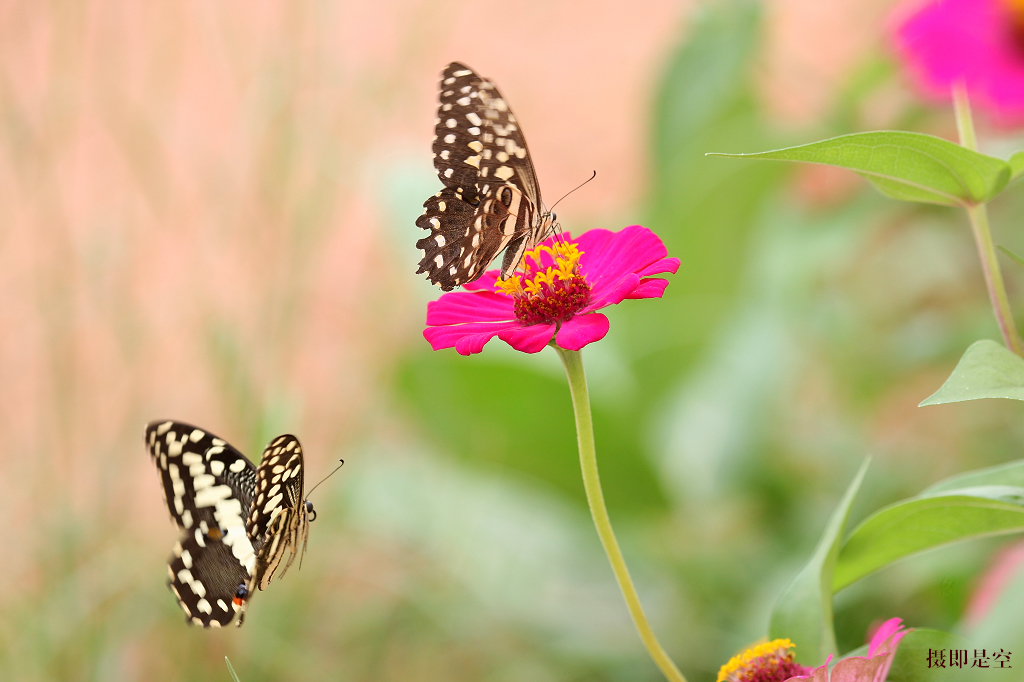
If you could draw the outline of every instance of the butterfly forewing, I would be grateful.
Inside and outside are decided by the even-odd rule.
[[[281,573],[285,573],[297,554],[300,544],[304,549],[308,534],[308,513],[303,498],[304,465],[301,445],[295,436],[283,435],[273,440],[266,448],[256,474],[255,498],[246,522],[247,531],[254,544],[259,543],[255,567],[249,584],[264,589],[270,582],[286,557],[287,561]]]
[[[246,520],[246,529],[251,539],[257,539],[265,536],[272,519],[283,510],[300,506],[302,502],[303,478],[303,465],[302,448],[296,437],[289,435],[276,437],[266,448],[259,466],[256,471],[255,501]]]
[[[451,63],[442,74],[439,110],[433,146],[435,168],[445,188],[424,203],[424,214],[416,221],[419,227],[431,233],[416,243],[423,253],[418,272],[425,272],[430,280],[446,291],[477,279],[496,255],[507,248],[500,275],[505,279],[517,266],[524,250],[536,244],[550,233],[551,223],[543,208],[536,176],[524,137],[515,117],[493,83],[481,77],[460,63]]]
[[[257,474],[254,465],[227,442],[200,428],[180,422],[158,421],[147,425],[145,437],[147,446],[161,476],[162,488],[169,513],[183,533],[169,562],[170,585],[190,620],[205,627],[224,625],[230,622],[236,611],[234,601],[239,585],[245,585],[255,564],[255,547],[246,532],[245,521],[253,496]]]

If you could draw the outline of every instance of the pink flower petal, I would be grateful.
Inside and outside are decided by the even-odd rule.
[[[623,277],[613,286],[605,287],[602,294],[595,298],[593,290],[591,301],[580,313],[586,313],[619,303],[635,291],[640,284],[640,279],[635,273],[629,273]]]
[[[437,350],[453,347],[462,355],[468,355],[480,352],[485,344],[492,338],[505,329],[518,324],[517,322],[486,322],[454,325],[436,326],[426,328],[423,332],[423,336],[430,344],[433,350]]]
[[[637,273],[666,257],[667,252],[661,240],[648,229],[638,226],[632,226],[615,233],[609,233],[603,230],[592,230],[585,233],[576,240],[583,255],[580,262],[581,269],[592,289],[592,296],[596,299],[602,298],[607,290],[616,287],[624,275]]]
[[[507,296],[491,292],[481,291],[472,293],[468,292],[454,292],[446,294],[436,301],[428,302],[426,324],[430,326],[459,324],[472,322],[515,321],[513,300]]]
[[[837,663],[831,672],[830,682],[884,682],[891,664],[890,657],[888,654],[872,658],[854,657],[843,659]]]
[[[649,278],[641,281],[640,284],[625,298],[632,299],[655,298],[661,298],[668,285],[668,281],[660,278]]]
[[[680,266],[680,259],[674,258],[664,258],[637,272],[638,276],[645,277],[652,275],[666,272],[675,274]]]
[[[883,644],[894,634],[899,633],[892,643],[891,648],[894,649],[899,640],[910,631],[899,632],[902,627],[902,619],[898,618],[893,618],[884,622],[875,633],[870,642],[868,653],[869,657],[874,656],[879,648]]]
[[[537,353],[544,349],[551,339],[555,329],[555,324],[537,324],[535,325],[511,327],[501,331],[498,335],[500,339],[506,342],[516,350],[527,353]]]
[[[576,351],[590,343],[604,338],[609,329],[609,320],[605,315],[598,313],[577,315],[563,324],[557,332],[556,339],[558,346],[564,349]]]
[[[894,618],[883,623],[873,637],[869,645],[869,657],[850,657],[839,661],[833,668],[830,675],[827,671],[828,663],[832,658],[831,654],[824,665],[814,670],[811,676],[798,676],[790,678],[786,682],[795,682],[799,680],[810,680],[814,682],[885,682],[892,664],[897,646],[902,638],[912,630],[903,630],[900,618]]]

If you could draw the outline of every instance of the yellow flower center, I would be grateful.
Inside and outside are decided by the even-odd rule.
[[[777,639],[770,642],[759,644],[732,658],[719,671],[717,682],[781,682],[795,675],[807,674],[810,670],[795,662],[792,650],[795,646],[789,639]]]
[[[556,241],[552,244],[540,245],[524,254],[521,262],[522,274],[516,274],[503,281],[499,279],[495,285],[496,290],[515,299],[515,315],[523,324],[556,323],[568,320],[577,312],[586,306],[590,298],[590,287],[579,271],[579,263],[582,253],[576,244]]]

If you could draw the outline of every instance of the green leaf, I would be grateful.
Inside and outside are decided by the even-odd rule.
[[[971,345],[964,354],[954,371],[939,390],[920,404],[920,406],[944,404],[986,398],[1002,398],[1024,400],[1024,358],[1018,356],[1001,344],[991,340],[980,340]]]
[[[1024,488],[1024,460],[1017,460],[1006,463],[955,475],[934,484],[923,491],[922,495],[949,491],[964,488],[983,486],[1011,486]]]
[[[709,154],[715,156],[798,161],[836,166],[853,170],[867,179],[886,196],[901,200],[955,206],[967,206],[988,201],[999,193],[1010,180],[1011,166],[1005,161],[970,150],[942,138],[918,133],[895,131],[878,131],[847,135],[809,144],[777,150],[750,154]]]
[[[872,514],[857,527],[843,545],[835,567],[832,588],[837,591],[898,560],[919,552],[970,538],[1024,531],[1024,488],[1005,485],[987,485],[925,494],[895,503]]]
[[[1024,151],[1018,151],[1011,156],[1007,163],[1010,167],[1011,171],[1011,175],[1010,180],[1012,181],[1024,173]]]
[[[851,506],[868,467],[868,460],[863,464],[830,518],[811,559],[782,594],[771,615],[769,626],[770,639],[787,638],[796,643],[796,659],[805,666],[820,666],[828,655],[837,652],[833,624],[832,599],[833,572]]]
[[[903,637],[898,646],[888,678],[888,682],[928,682],[944,680],[959,680],[963,671],[957,668],[927,668],[929,650],[965,649],[967,646],[964,639],[956,634],[925,628],[916,628]]]

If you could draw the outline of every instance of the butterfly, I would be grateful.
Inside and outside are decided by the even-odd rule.
[[[435,168],[444,188],[424,203],[424,211],[415,224],[431,233],[416,243],[422,254],[417,273],[426,273],[429,280],[447,291],[478,279],[495,256],[504,250],[500,276],[505,280],[514,272],[526,251],[533,248],[556,229],[555,216],[544,208],[534,167],[521,129],[515,117],[493,83],[461,63],[453,62],[443,72],[440,84],[440,100],[433,144],[433,159]]]
[[[204,429],[176,421],[155,421],[146,426],[145,441],[160,474],[165,501],[170,515],[182,533],[168,562],[169,585],[190,622],[205,627],[227,626],[237,615],[240,627],[255,588],[265,589],[280,567],[282,577],[293,562],[301,545],[304,556],[310,521],[316,518],[311,501],[303,500],[303,454],[298,440],[289,434],[276,437],[265,449],[258,468],[233,446]]]

